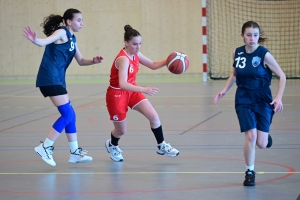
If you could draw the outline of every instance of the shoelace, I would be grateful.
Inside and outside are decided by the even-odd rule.
[[[81,156],[79,157],[83,157],[89,152],[86,150],[84,150],[80,147],[74,152],[70,154]]]
[[[248,170],[246,173],[245,179],[247,179],[249,181],[254,180],[255,176],[255,172],[248,173]]]
[[[164,146],[165,150],[168,152],[172,151],[173,147],[169,144],[171,143],[165,143],[165,146],[164,144],[165,148]]]
[[[113,149],[114,150],[118,152],[118,153],[122,153],[122,151],[118,146],[114,146]]]
[[[52,155],[53,153],[54,147],[53,146],[45,147],[44,148],[44,144],[42,144],[42,148],[43,147],[45,152],[46,152],[47,157],[50,159],[49,155]],[[41,143],[43,143],[42,141]]]
[[[245,178],[246,180],[250,181],[254,180],[254,177],[256,177],[252,174],[247,174]]]

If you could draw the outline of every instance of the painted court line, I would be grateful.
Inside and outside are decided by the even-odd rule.
[[[182,135],[191,130],[200,125],[214,117],[220,114],[221,113],[223,112],[218,112],[218,113],[210,117],[199,123],[185,131],[184,131],[178,135]]]
[[[122,175],[137,175],[144,174],[142,175],[159,174],[205,174],[243,174],[246,172],[71,172],[45,173],[47,172],[39,173],[40,172],[35,173],[29,172],[31,173],[23,172],[8,172],[6,173],[0,173],[0,175],[52,175],[50,174],[57,175],[117,175],[115,174]],[[255,172],[258,174],[300,174],[300,172]]]

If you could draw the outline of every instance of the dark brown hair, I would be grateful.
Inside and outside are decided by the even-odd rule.
[[[259,30],[260,35],[259,38],[258,43],[261,44],[265,42],[266,40],[267,42],[267,38],[262,37],[263,35],[263,30],[262,32],[260,27],[256,22],[252,21],[247,21],[249,22],[245,22],[242,27],[242,34],[244,34],[246,28],[258,28]]]
[[[125,31],[124,36],[124,41],[130,41],[133,37],[140,36],[141,36],[139,32],[131,27],[130,25],[125,25],[124,28]]]
[[[63,22],[65,25],[68,19],[71,20],[73,19],[75,13],[81,13],[79,10],[71,8],[71,9],[66,10],[63,16],[51,14],[50,16],[44,18],[43,24],[42,22],[41,25],[44,29],[43,33],[44,32],[46,36],[50,36]]]

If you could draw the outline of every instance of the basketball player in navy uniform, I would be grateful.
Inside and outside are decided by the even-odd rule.
[[[80,31],[83,26],[82,15],[80,11],[76,9],[67,9],[63,16],[57,15],[51,15],[45,18],[43,24],[44,32],[47,37],[43,39],[37,37],[37,35],[29,26],[24,29],[24,36],[34,44],[40,46],[46,46],[45,50],[39,69],[36,82],[36,87],[38,87],[45,98],[49,97],[52,102],[58,109],[58,110],[61,115],[53,125],[44,142],[35,148],[35,150],[48,165],[55,166],[56,164],[52,156],[54,148],[53,144],[64,129],[65,131],[69,142],[70,150],[70,156],[69,163],[80,163],[91,162],[93,158],[86,155],[87,151],[83,150],[78,146],[76,126],[76,116],[68,95],[66,88],[66,83],[65,79],[66,71],[74,56],[80,66],[90,65],[99,63],[103,60],[101,56],[97,56],[91,59],[87,59],[83,58],[78,48],[74,34],[74,32]],[[60,26],[63,22],[65,26]]]
[[[282,99],[286,82],[286,76],[268,49],[260,45],[267,40],[262,37],[262,33],[258,24],[252,21],[247,21],[242,27],[242,35],[245,45],[238,48],[233,52],[233,72],[229,78],[225,86],[216,96],[213,103],[217,104],[218,100],[223,97],[236,81],[237,88],[235,98],[235,108],[240,126],[240,131],[245,133],[244,153],[246,168],[244,186],[255,186],[255,173],[254,169],[255,155],[255,144],[260,148],[270,148],[272,145],[272,139],[269,133],[273,115],[276,112],[282,112],[283,108]],[[278,78],[278,90],[274,100],[272,97],[271,91],[269,86],[271,85],[272,73],[274,73]]]

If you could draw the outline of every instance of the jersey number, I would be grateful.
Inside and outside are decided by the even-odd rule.
[[[75,49],[75,45],[74,42],[72,42],[70,43],[71,49],[70,47],[69,51],[73,51]]]
[[[117,121],[118,119],[119,121],[118,116],[119,115],[114,115],[113,118],[113,120]]]
[[[130,65],[129,70],[130,73],[133,73],[134,71],[134,69],[132,65]]]
[[[244,68],[246,65],[246,58],[244,57],[239,57],[235,59],[236,63],[236,66],[234,67],[239,68],[237,67],[241,68]],[[240,63],[241,61],[241,65]]]

